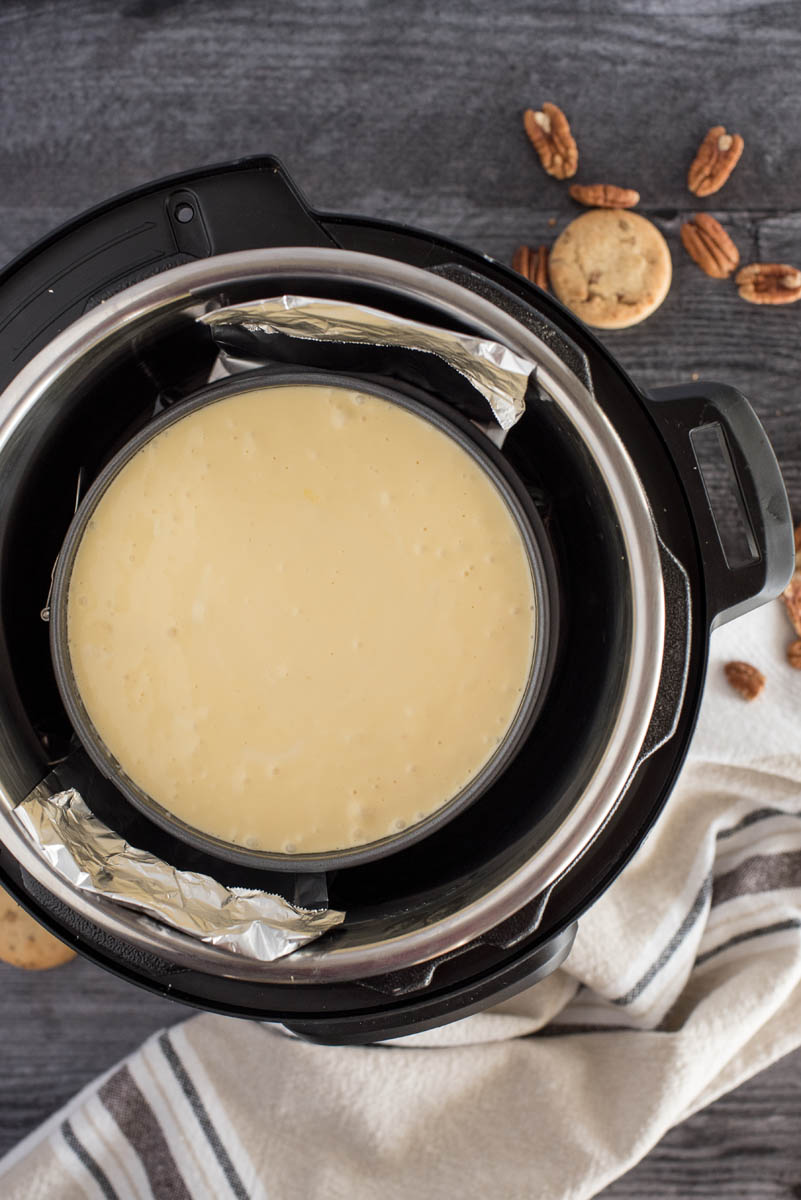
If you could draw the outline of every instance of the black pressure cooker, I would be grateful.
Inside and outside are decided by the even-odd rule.
[[[406,226],[312,211],[274,158],[256,158],[190,172],[125,194],[75,219],[19,257],[0,276],[0,880],[36,918],[86,957],[138,985],[210,1011],[278,1022],[303,1037],[334,1043],[370,1042],[416,1032],[476,1012],[533,984],[565,961],[580,917],[619,873],[646,836],[670,794],[691,737],[703,689],[710,629],[778,595],[793,569],[793,533],[787,497],[773,452],[747,400],[726,384],[700,383],[642,394],[588,330],[550,296],[502,265],[458,245]],[[375,861],[353,861],[326,871],[277,871],[227,858],[150,819],[83,750],[57,687],[46,622],[52,573],[80,494],[155,415],[189,400],[208,384],[219,349],[197,315],[212,306],[284,294],[348,300],[443,328],[487,337],[535,362],[524,417],[508,431],[499,452],[523,488],[553,560],[556,641],[547,689],[521,747],[483,793],[446,823]],[[64,882],[21,829],[13,811],[27,797],[73,787],[110,828],[179,869],[201,871],[225,884],[263,889],[302,905],[323,902],[346,913],[345,924],[284,958],[262,964],[202,942]],[[296,369],[361,372],[391,388],[413,386],[419,402],[471,419],[470,398],[429,356],[361,347],[357,362],[331,347],[276,339],[276,361]],[[731,467],[745,533],[745,551],[735,557],[721,539],[697,455],[699,433],[716,435]]]

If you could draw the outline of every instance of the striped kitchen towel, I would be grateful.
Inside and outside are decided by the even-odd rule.
[[[655,831],[623,874],[585,918],[567,965],[548,980],[485,1014],[386,1046],[333,1048],[308,1045],[272,1027],[203,1015],[161,1034],[77,1097],[0,1163],[2,1200],[173,1198],[304,1200],[507,1198],[585,1200],[642,1158],[670,1127],[801,1043],[801,677],[785,663],[790,628],[778,603],[715,633],[702,716],[689,763]],[[754,703],[744,703],[724,682],[722,664],[733,657],[750,661],[766,672],[768,688]]]

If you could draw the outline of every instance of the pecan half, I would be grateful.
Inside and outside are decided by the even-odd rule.
[[[782,599],[786,608],[789,619],[797,635],[801,638],[801,571],[796,570],[790,582],[782,594]]]
[[[746,700],[753,700],[761,693],[765,685],[765,676],[756,668],[750,664],[740,661],[732,661],[725,665],[724,670],[729,684]]]
[[[801,524],[795,529],[795,540],[796,552],[795,569],[790,581],[782,594],[782,598],[789,618],[797,636],[801,639]]]
[[[547,101],[539,111],[528,109],[524,112],[524,128],[538,155],[543,167],[548,174],[557,179],[566,179],[575,175],[578,162],[578,150],[567,119],[559,107]]]
[[[771,263],[752,263],[742,268],[734,278],[741,298],[755,304],[782,304],[793,303],[801,299],[801,271],[787,264]]]
[[[547,290],[549,285],[548,266],[548,249],[544,244],[536,248],[522,245],[515,252],[512,262],[512,268],[543,290]]]
[[[787,660],[790,666],[801,671],[801,639],[791,642],[787,649]]]
[[[705,213],[698,213],[689,221],[682,225],[680,233],[682,244],[689,255],[707,275],[716,278],[728,278],[739,264],[740,258],[737,248],[727,233],[716,219]]]
[[[623,188],[608,184],[596,184],[588,185],[574,184],[569,186],[569,194],[577,202],[588,207],[620,209],[634,208],[639,203],[640,195],[636,190]]]
[[[688,172],[688,186],[690,191],[701,197],[710,195],[718,191],[729,178],[741,155],[744,147],[743,138],[738,134],[728,134],[723,126],[718,125],[710,129],[703,140]]]

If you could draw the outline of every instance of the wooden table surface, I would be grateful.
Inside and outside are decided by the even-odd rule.
[[[83,208],[156,176],[241,155],[271,152],[281,157],[314,206],[423,225],[507,261],[518,242],[547,242],[575,211],[563,185],[544,176],[522,133],[521,110],[551,98],[566,108],[580,144],[582,179],[634,186],[670,240],[675,266],[673,290],[657,315],[633,330],[607,335],[605,341],[642,385],[685,381],[695,373],[738,385],[755,403],[781,460],[797,519],[801,516],[801,396],[798,389],[801,306],[769,310],[743,304],[731,283],[708,280],[683,254],[676,235],[683,216],[696,207],[685,186],[686,169],[701,136],[715,122],[744,134],[744,158],[722,193],[699,206],[722,214],[746,261],[757,258],[801,263],[801,8],[790,0],[570,0],[545,5],[523,0],[441,0],[437,3],[297,0],[290,4],[139,0],[112,6],[98,0],[44,3],[7,0],[0,8],[0,84],[3,100],[0,146],[0,262]],[[160,1026],[181,1019],[188,1011],[139,991],[82,961],[43,976],[1,967],[0,1152],[10,1146],[94,1076]],[[801,1196],[801,1056],[798,1051],[671,1132],[637,1168],[603,1193],[604,1197],[741,1197],[750,1200]]]

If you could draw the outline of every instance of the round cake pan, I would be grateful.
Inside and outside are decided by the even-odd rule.
[[[437,830],[485,793],[508,767],[528,735],[543,702],[553,666],[557,643],[556,573],[543,522],[522,483],[497,447],[474,424],[446,405],[414,389],[329,372],[283,369],[279,371],[255,369],[209,385],[161,414],[127,442],[98,475],[77,510],[60,551],[53,579],[50,625],[51,654],[58,688],[74,730],[92,760],[134,807],[179,840],[216,857],[251,868],[298,872],[327,871],[368,862],[405,848]],[[123,770],[97,732],[82,701],[72,669],[68,644],[67,607],[72,568],[85,530],[106,489],[129,461],[154,437],[199,408],[254,389],[278,387],[309,384],[362,391],[394,403],[423,418],[458,443],[483,470],[505,502],[523,542],[530,566],[537,618],[535,641],[527,684],[514,719],[495,752],[463,789],[423,820],[389,836],[354,847],[323,852],[293,854],[250,849],[207,834],[175,816],[140,787]]]

